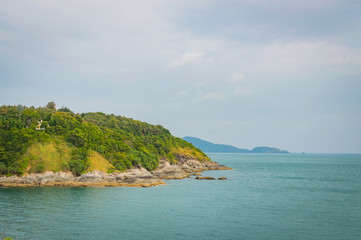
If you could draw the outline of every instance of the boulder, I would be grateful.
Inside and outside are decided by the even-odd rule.
[[[162,161],[158,168],[153,171],[152,174],[157,177],[163,179],[181,179],[185,178],[189,176],[189,174],[177,165],[172,165],[168,162],[166,161]]]
[[[215,178],[207,176],[203,177],[196,177],[197,180],[215,180]]]

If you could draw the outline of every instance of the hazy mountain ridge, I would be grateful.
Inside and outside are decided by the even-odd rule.
[[[253,148],[252,150],[239,148],[235,147],[231,145],[219,144],[212,143],[208,141],[199,138],[187,136],[182,138],[182,139],[191,143],[197,148],[204,152],[225,153],[289,153],[289,152],[285,150],[281,150],[277,148],[271,147],[262,146]]]

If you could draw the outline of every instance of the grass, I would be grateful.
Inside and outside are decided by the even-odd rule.
[[[67,145],[63,140],[55,138],[54,137],[51,141],[43,143],[39,142],[35,143],[28,148],[26,153],[24,154],[23,158],[29,162],[29,166],[27,172],[31,173],[47,171],[58,171],[62,170],[62,163],[66,163],[70,160],[70,156],[72,148]]]
[[[91,164],[89,168],[88,167],[88,171],[98,170],[100,171],[107,172],[110,168],[114,168],[114,166],[107,161],[104,157],[97,152],[93,151],[90,151],[89,159],[90,159]]]
[[[186,148],[173,148],[172,150],[172,154],[186,157],[193,157],[200,161],[210,161],[210,159],[205,155],[204,155],[200,152],[195,151],[194,149]]]
[[[68,145],[65,141],[59,138],[54,137],[48,142],[43,143],[39,142],[35,143],[28,148],[26,152],[23,156],[24,161],[29,163],[27,170],[28,173],[34,173],[38,172],[51,171],[55,172],[63,170],[63,164],[69,162],[73,148]],[[90,151],[89,157],[90,163],[90,167],[86,170],[91,171],[97,170],[101,171],[106,172],[110,169],[114,169],[114,166],[105,159],[102,155],[95,151]],[[188,158],[194,158],[200,161],[210,161],[210,159],[205,155],[190,148],[173,148],[171,152],[173,155],[177,155],[182,156]]]
[[[63,170],[63,163],[68,163],[70,159],[73,148],[69,146],[64,140],[57,138],[53,138],[48,142],[38,142],[31,145],[23,156],[24,161],[29,163],[27,170],[28,173],[34,173],[38,172],[51,171],[55,172]],[[89,159],[91,164],[87,170],[90,171],[97,170],[107,172],[111,168],[115,167],[107,161],[102,155],[94,151],[90,151]]]

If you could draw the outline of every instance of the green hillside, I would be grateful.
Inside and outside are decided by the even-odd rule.
[[[77,114],[65,107],[57,110],[55,103],[49,102],[45,107],[7,106],[0,106],[0,175],[24,174],[26,172],[35,172],[69,170],[78,175],[86,171],[97,170],[112,172],[141,166],[149,170],[155,169],[158,165],[160,159],[165,159],[174,164],[180,157],[191,156],[201,161],[209,159],[206,155],[189,143],[179,138],[172,136],[168,130],[159,125],[153,125],[121,116],[110,115],[99,112]]]

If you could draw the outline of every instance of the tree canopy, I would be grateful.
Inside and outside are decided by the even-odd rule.
[[[105,157],[115,168],[120,171],[134,167],[143,167],[149,170],[156,169],[161,158],[175,163],[177,159],[174,155],[174,150],[184,148],[191,149],[195,156],[207,156],[191,144],[179,138],[172,136],[168,130],[159,125],[153,125],[121,116],[116,116],[112,114],[105,114],[100,112],[76,114],[66,107],[56,110],[54,102],[49,102],[45,107],[7,106],[0,106],[0,174],[24,174],[29,164],[29,160],[22,157],[28,147],[37,142],[46,142],[55,137],[64,141],[73,148],[70,161],[64,164],[64,168],[78,175],[86,170],[89,166],[89,151],[93,150]],[[40,122],[42,129],[36,129]]]

